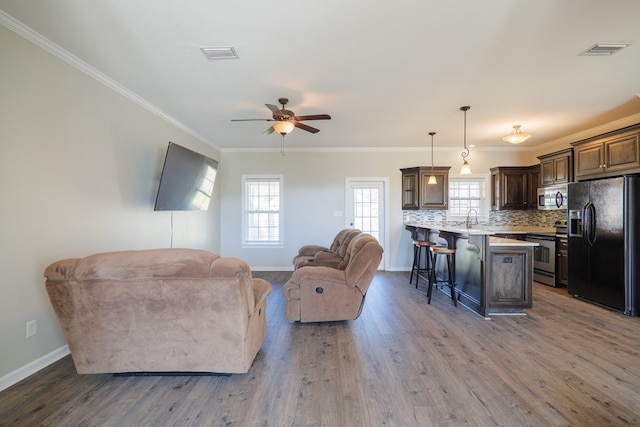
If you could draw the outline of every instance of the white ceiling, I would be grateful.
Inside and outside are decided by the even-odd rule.
[[[268,122],[230,122],[235,118],[271,118],[265,103],[276,104],[280,97],[290,98],[289,108],[299,115],[329,113],[332,121],[305,122],[322,130],[315,135],[296,129],[285,140],[288,147],[423,147],[431,142],[427,132],[436,130],[435,146],[462,146],[464,104],[472,106],[467,115],[467,143],[482,147],[515,147],[500,140],[517,123],[534,138],[517,147],[533,147],[612,122],[640,121],[640,0],[373,0],[275,1],[47,0],[0,0],[4,24],[12,17],[116,82],[211,144],[222,149],[279,147],[280,135],[262,136]],[[629,42],[633,45],[611,56],[594,57],[578,55],[598,42]],[[240,58],[211,61],[204,57],[201,46],[234,46]]]

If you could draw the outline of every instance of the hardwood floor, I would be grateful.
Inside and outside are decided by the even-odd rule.
[[[253,273],[272,282],[275,288],[267,303],[267,338],[248,374],[227,376],[115,377],[108,375],[77,375],[69,356],[0,393],[0,426],[462,426],[640,426],[640,318],[631,318],[567,296],[566,290],[535,284],[533,309],[525,316],[500,316],[486,321],[463,307],[454,307],[447,293],[435,292],[430,306],[426,304],[425,288],[416,289],[408,283],[408,273],[381,272],[374,279],[361,317],[355,321],[313,324],[290,324],[284,317],[281,287],[291,273]]]

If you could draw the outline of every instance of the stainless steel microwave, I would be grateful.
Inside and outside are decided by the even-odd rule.
[[[538,209],[545,210],[567,209],[567,191],[568,187],[567,184],[562,184],[539,188],[537,191],[538,199]]]

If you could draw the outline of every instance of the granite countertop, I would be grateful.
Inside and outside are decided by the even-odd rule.
[[[475,235],[489,235],[496,234],[492,231],[481,228],[474,228],[468,229],[464,226],[444,225],[439,225],[431,223],[417,222],[405,222],[404,225],[441,231],[462,234]]]
[[[555,235],[555,227],[525,226],[495,226],[477,225],[470,229],[468,229],[463,225],[446,225],[423,222],[405,222],[404,225],[435,230],[473,235],[515,234],[544,234]]]
[[[520,240],[510,239],[491,236],[490,239],[490,246],[539,246],[539,244],[537,243]]]

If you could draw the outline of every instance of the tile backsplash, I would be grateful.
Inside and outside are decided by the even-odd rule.
[[[489,218],[480,218],[479,223],[482,226],[496,226],[500,227],[507,226],[554,227],[554,223],[558,220],[566,219],[567,214],[567,210],[532,210],[515,210],[489,211]],[[448,210],[405,210],[403,213],[403,222],[425,222],[437,224],[458,225],[464,224],[465,220],[458,217],[447,219]]]

